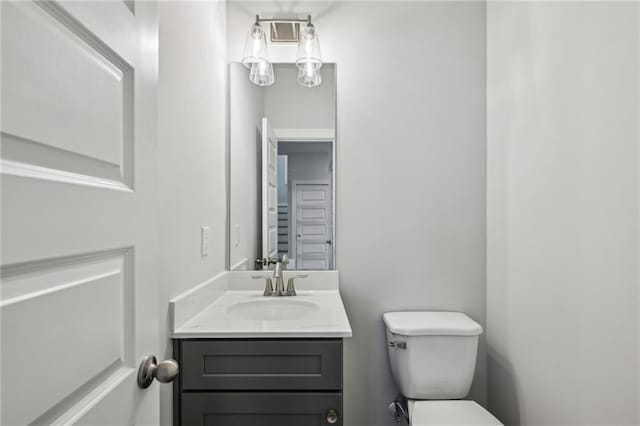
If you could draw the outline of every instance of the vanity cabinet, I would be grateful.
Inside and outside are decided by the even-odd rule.
[[[174,339],[174,357],[178,360],[181,371],[174,384],[174,425],[241,426],[303,426],[342,425],[342,339],[274,339]]]

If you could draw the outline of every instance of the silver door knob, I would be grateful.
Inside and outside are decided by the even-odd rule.
[[[161,383],[168,383],[174,380],[177,376],[179,372],[179,367],[177,362],[172,359],[162,361],[158,363],[156,357],[152,355],[147,355],[142,361],[139,367],[137,381],[139,387],[143,389],[149,387],[155,378]]]
[[[336,411],[334,410],[330,410],[327,412],[326,419],[327,423],[332,424],[333,424],[337,423],[338,419],[338,415]]]

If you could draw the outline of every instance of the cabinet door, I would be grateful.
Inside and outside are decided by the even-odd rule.
[[[342,393],[291,393],[287,392],[269,393],[241,392],[219,393],[190,393],[182,393],[181,425],[186,426],[308,426],[342,425]],[[331,409],[337,413],[337,418],[334,423],[330,423],[327,417]]]
[[[316,339],[308,340],[286,339],[248,340],[237,339],[217,340],[182,340],[181,359],[182,386],[184,390],[213,390],[228,391],[232,390],[263,391],[309,390],[314,391],[338,391],[342,389],[342,341],[338,339]]]

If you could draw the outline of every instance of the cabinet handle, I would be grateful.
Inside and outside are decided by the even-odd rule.
[[[338,419],[338,415],[336,411],[334,410],[330,410],[327,412],[326,419],[327,423],[332,424],[333,424],[337,423]]]

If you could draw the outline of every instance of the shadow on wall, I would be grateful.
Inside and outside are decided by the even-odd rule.
[[[353,306],[349,312],[350,322],[353,330],[359,330],[350,338],[344,340],[344,389],[345,395],[344,424],[350,426],[393,426],[397,424],[392,412],[387,408],[388,404],[401,396],[391,373],[386,340],[385,327],[381,317],[382,313],[372,312],[366,312],[368,303]],[[355,315],[351,315],[355,311],[360,311]]]
[[[506,359],[496,352],[489,346],[487,349],[487,401],[489,411],[501,421],[505,426],[518,426],[521,424],[520,407],[517,388],[514,377],[513,367]]]

